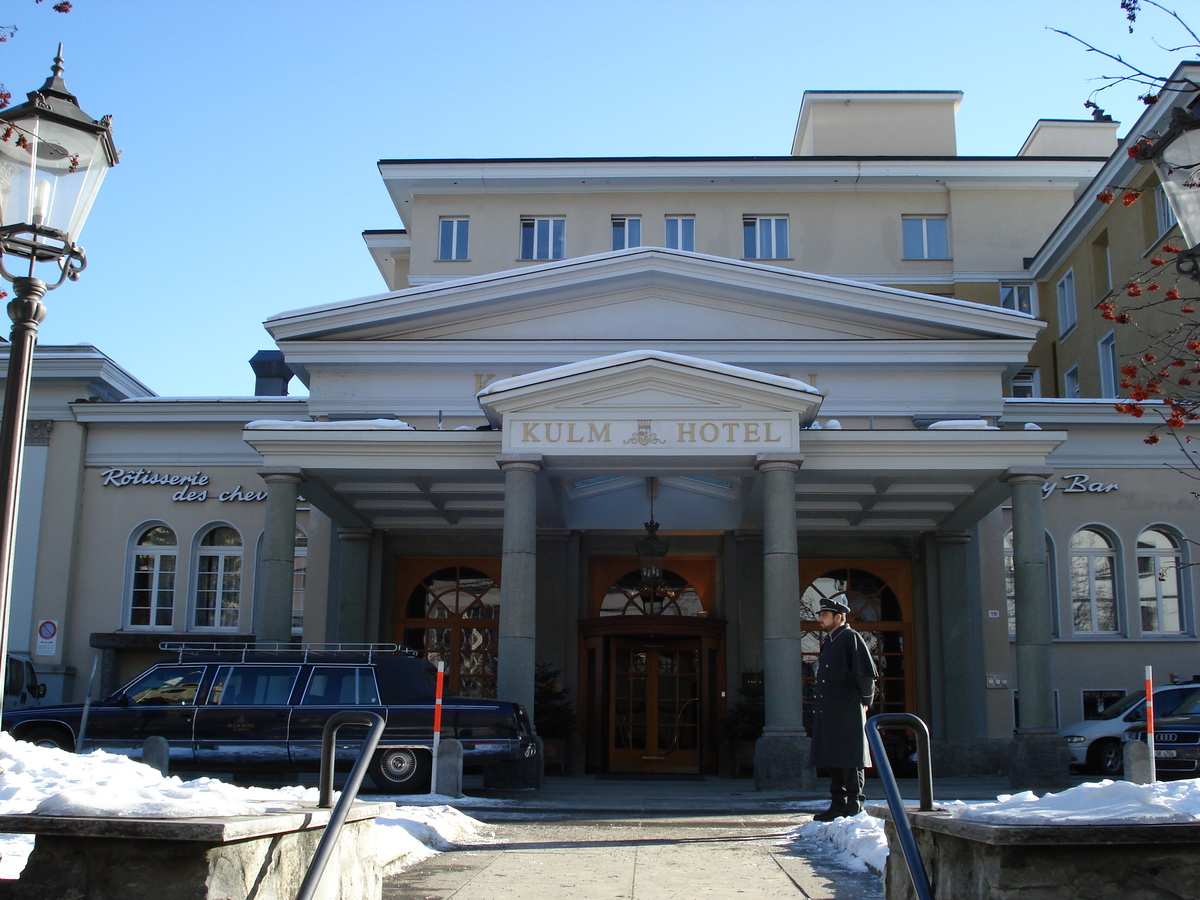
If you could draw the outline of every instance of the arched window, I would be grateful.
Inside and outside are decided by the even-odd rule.
[[[1164,530],[1152,527],[1141,534],[1137,542],[1137,564],[1142,631],[1157,633],[1181,633],[1184,628],[1182,612],[1180,568],[1182,563],[1179,539]]]
[[[601,603],[600,616],[649,615],[688,616],[705,616],[703,604],[695,589],[684,578],[669,570],[663,572],[663,584],[650,592],[643,589],[641,570],[632,570],[619,578],[607,591]]]
[[[194,602],[194,628],[236,628],[239,620],[243,547],[240,533],[230,526],[218,525],[207,531],[200,541],[197,558],[196,583]]]
[[[444,661],[447,675],[446,691],[468,697],[492,698],[496,697],[496,670],[500,599],[500,584],[483,572],[463,566],[450,566],[438,570],[422,579],[409,596],[405,619],[401,622],[405,645],[423,648],[423,656],[432,662]]]
[[[308,537],[301,528],[297,527],[295,535],[291,630],[294,635],[301,635],[303,631],[303,625],[306,585]]]
[[[1114,633],[1118,631],[1118,617],[1115,590],[1115,553],[1113,544],[1107,536],[1093,528],[1082,528],[1071,537],[1069,557],[1074,632],[1079,633]]]
[[[177,564],[177,540],[174,531],[165,525],[154,525],[140,531],[133,549],[133,567],[129,608],[129,625],[133,627],[168,628],[172,626]]]

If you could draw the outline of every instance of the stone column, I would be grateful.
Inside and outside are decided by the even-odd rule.
[[[795,490],[796,474],[803,459],[800,455],[764,454],[757,457],[756,466],[764,478],[764,536],[763,647],[765,702],[765,729],[755,749],[755,785],[758,790],[813,790],[816,775],[809,766],[810,742],[804,731],[802,713],[802,666],[797,547],[796,496]]]
[[[537,476],[542,467],[542,456],[534,454],[507,454],[496,457],[505,478],[505,491],[497,684],[498,698],[521,703],[533,715],[536,651],[536,552],[537,532],[536,509]]]
[[[288,642],[292,640],[291,630],[297,498],[299,485],[302,480],[302,470],[294,467],[260,468],[259,474],[267,484],[268,494],[266,505],[261,557],[257,574],[259,589],[253,617],[254,631],[257,641]]]
[[[339,541],[339,559],[336,602],[338,606],[337,627],[335,634],[329,637],[330,641],[353,643],[366,642],[372,639],[367,633],[367,617],[370,544],[373,532],[370,527],[340,527],[336,530]]]
[[[1012,488],[1012,508],[1016,641],[1016,687],[1018,692],[1020,724],[1009,751],[1010,783],[1014,789],[1059,790],[1069,786],[1069,755],[1065,742],[1058,736],[1054,714],[1051,648],[1053,633],[1053,617],[1047,567],[1042,487],[1052,470],[1013,468],[1005,472],[1004,479]]]
[[[969,530],[937,531],[937,570],[940,640],[942,659],[940,683],[942,698],[942,721],[938,730],[944,739],[936,769],[949,775],[966,774],[977,770],[972,764],[973,742],[986,735],[978,726],[983,710],[982,683],[983,675],[980,669],[980,646],[976,639],[974,618],[976,611],[972,609],[968,576],[970,569],[968,553],[972,535]]]

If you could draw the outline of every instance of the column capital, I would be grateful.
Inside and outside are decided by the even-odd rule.
[[[968,530],[942,530],[935,532],[935,539],[938,544],[943,545],[964,545],[969,544],[972,538],[972,532]]]
[[[1036,483],[1040,485],[1055,474],[1053,469],[1040,467],[1018,467],[1008,468],[1001,477],[1001,480],[1011,485]]]
[[[541,454],[497,454],[496,459],[498,467],[503,471],[513,470],[539,472],[543,467],[543,458]]]
[[[756,455],[755,462],[755,467],[760,471],[766,472],[784,470],[797,471],[803,463],[804,458],[803,454],[775,453],[765,453]]]
[[[337,526],[337,535],[340,541],[365,541],[369,540],[372,536],[374,529],[369,527],[353,526]]]
[[[258,469],[259,476],[269,485],[275,483],[287,483],[300,484],[304,479],[304,472],[302,468],[289,466],[278,466],[274,467],[262,467]]]

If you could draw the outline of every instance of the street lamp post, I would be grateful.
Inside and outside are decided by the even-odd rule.
[[[1200,116],[1192,109],[1174,107],[1169,127],[1159,138],[1143,142],[1138,148],[1136,158],[1140,161],[1154,163],[1168,203],[1178,222],[1186,247],[1176,257],[1177,270],[1181,273],[1200,281]]]
[[[86,255],[76,242],[106,172],[119,159],[111,136],[111,116],[95,121],[82,111],[62,80],[62,47],[60,43],[51,74],[41,88],[27,94],[27,102],[0,112],[0,276],[13,285],[14,295],[7,308],[12,324],[3,411],[0,420],[0,685],[4,685],[17,513],[33,355],[38,328],[46,314],[44,294],[79,276],[86,265]],[[24,274],[9,272],[10,263]],[[38,276],[48,269],[48,280]]]

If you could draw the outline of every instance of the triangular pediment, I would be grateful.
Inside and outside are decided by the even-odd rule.
[[[736,442],[762,443],[765,451],[795,451],[800,430],[814,420],[823,398],[814,387],[798,380],[657,350],[627,352],[496,381],[478,393],[479,402],[492,425],[504,432],[505,449],[514,452],[588,452],[590,443],[654,446],[688,443],[727,445]]]
[[[989,306],[741,261],[668,250],[642,248],[539,265],[272,316],[265,325],[277,341],[556,341],[581,339],[622,341],[785,340],[1033,340],[1044,324],[1025,315]]]

